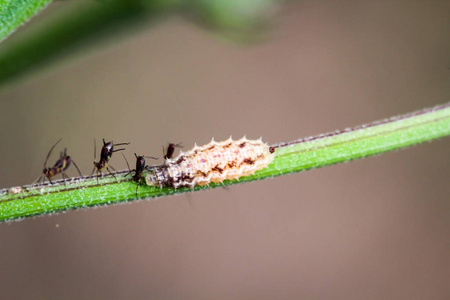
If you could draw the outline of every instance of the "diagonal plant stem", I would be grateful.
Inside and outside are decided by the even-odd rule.
[[[65,182],[59,181],[52,184],[41,184],[0,190],[0,221],[11,220],[37,215],[80,208],[132,201],[140,199],[152,198],[225,186],[268,178],[344,162],[403,148],[442,137],[450,135],[450,103],[438,106],[349,129],[307,138],[287,143],[272,145],[276,148],[274,162],[266,168],[257,172],[253,175],[240,178],[240,180],[226,181],[222,184],[212,184],[208,186],[198,186],[192,190],[185,188],[178,189],[153,187],[144,185],[140,186],[136,195],[136,183],[131,181],[130,176],[126,177],[126,171],[114,173],[116,178],[109,176],[98,179],[94,176],[74,178]]]

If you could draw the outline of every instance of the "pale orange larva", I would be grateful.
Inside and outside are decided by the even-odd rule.
[[[192,188],[198,185],[206,185],[210,183],[218,183],[227,180],[232,180],[253,174],[257,171],[265,168],[272,162],[275,149],[269,146],[261,140],[248,140],[245,137],[234,142],[231,138],[222,142],[215,142],[213,139],[209,144],[200,147],[196,145],[194,148],[189,151],[180,153],[179,156],[173,159],[166,159],[165,164],[151,168],[150,172],[146,177],[146,184],[151,186],[170,187],[176,188],[183,187],[188,187]]]

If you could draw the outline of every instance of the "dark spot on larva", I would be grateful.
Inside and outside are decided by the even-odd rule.
[[[197,174],[198,175],[205,177],[207,176],[207,174],[199,170],[196,172]]]
[[[215,145],[212,146],[206,150],[211,150],[215,148]]]
[[[169,176],[164,184],[165,185],[169,186],[174,187],[175,180],[173,180],[175,179]]]
[[[240,144],[239,147],[241,148],[245,147],[246,143],[247,142],[244,142]]]
[[[269,151],[270,153],[274,153],[275,152],[275,148],[273,147],[269,147]]]
[[[215,171],[219,172],[221,175],[223,171],[223,169],[221,168],[217,165],[213,167],[212,170]]]
[[[189,182],[189,183],[193,181],[194,178],[188,174],[183,172],[180,177],[181,180],[185,182]]]
[[[228,166],[229,168],[233,168],[236,167],[236,162],[234,161],[230,162],[229,161]]]
[[[233,143],[229,143],[229,144],[223,146],[224,149],[225,147],[225,149],[230,147],[232,144]]]
[[[244,163],[251,165],[255,164],[254,163],[254,161],[252,159],[248,158],[247,157],[244,161]]]

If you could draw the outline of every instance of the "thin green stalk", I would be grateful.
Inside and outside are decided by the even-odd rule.
[[[111,176],[98,179],[94,177],[73,178],[65,182],[59,181],[52,184],[26,186],[28,192],[19,188],[0,190],[0,221],[11,220],[31,216],[86,207],[96,206],[164,196],[225,186],[273,177],[348,161],[395,150],[450,135],[450,103],[447,104],[404,115],[343,131],[330,133],[286,143],[273,145],[276,149],[274,162],[266,168],[257,172],[251,176],[239,178],[241,180],[226,181],[222,184],[213,184],[209,186],[197,187],[193,190],[184,188],[179,189],[152,187],[144,185],[140,186],[136,195],[136,183],[130,181],[130,176],[125,177],[126,172],[119,172],[115,174],[116,179]]]

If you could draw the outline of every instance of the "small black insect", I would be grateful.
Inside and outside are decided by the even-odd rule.
[[[144,170],[148,170],[152,167],[147,166],[146,163],[145,158],[157,159],[158,158],[147,156],[137,156],[136,152],[134,154],[136,158],[136,168],[132,170],[131,171],[127,160],[127,159],[123,156],[127,164],[129,171],[125,176],[129,175],[132,171],[134,174],[131,179],[137,183],[136,190],[136,198],[137,196],[137,191],[140,184],[141,186],[141,181],[143,174]]]
[[[44,183],[46,178],[53,184],[51,180],[51,178],[58,174],[61,174],[65,184],[65,178],[68,177],[65,172],[65,170],[69,167],[71,163],[73,163],[77,169],[81,177],[81,172],[77,165],[76,164],[67,154],[67,148],[63,149],[65,151],[60,153],[60,157],[55,163],[53,167],[46,167],[48,159],[52,152],[55,147],[62,139],[59,139],[53,146],[48,153],[48,154],[44,163],[44,167],[43,172],[44,176],[42,184],[43,183]],[[42,176],[37,180],[40,181],[42,177]]]
[[[164,155],[164,159],[171,159],[175,150],[176,146],[178,148],[183,148],[182,144],[180,143],[177,144],[169,143],[166,154]],[[163,145],[163,154],[165,150]]]
[[[100,158],[99,162],[95,162],[96,154],[96,144],[94,139],[94,167],[91,176],[94,172],[96,168],[97,169],[96,173],[101,175],[102,177],[103,175],[103,170],[106,168],[109,173],[115,178],[116,178],[109,168],[113,169],[114,172],[115,170],[109,163],[113,153],[116,152],[121,151],[126,149],[124,148],[114,150],[115,145],[116,146],[127,145],[131,144],[129,142],[127,143],[122,143],[114,144],[113,141],[106,143],[104,139],[103,140],[103,146],[101,151]],[[98,182],[98,178],[97,176],[97,180]]]

